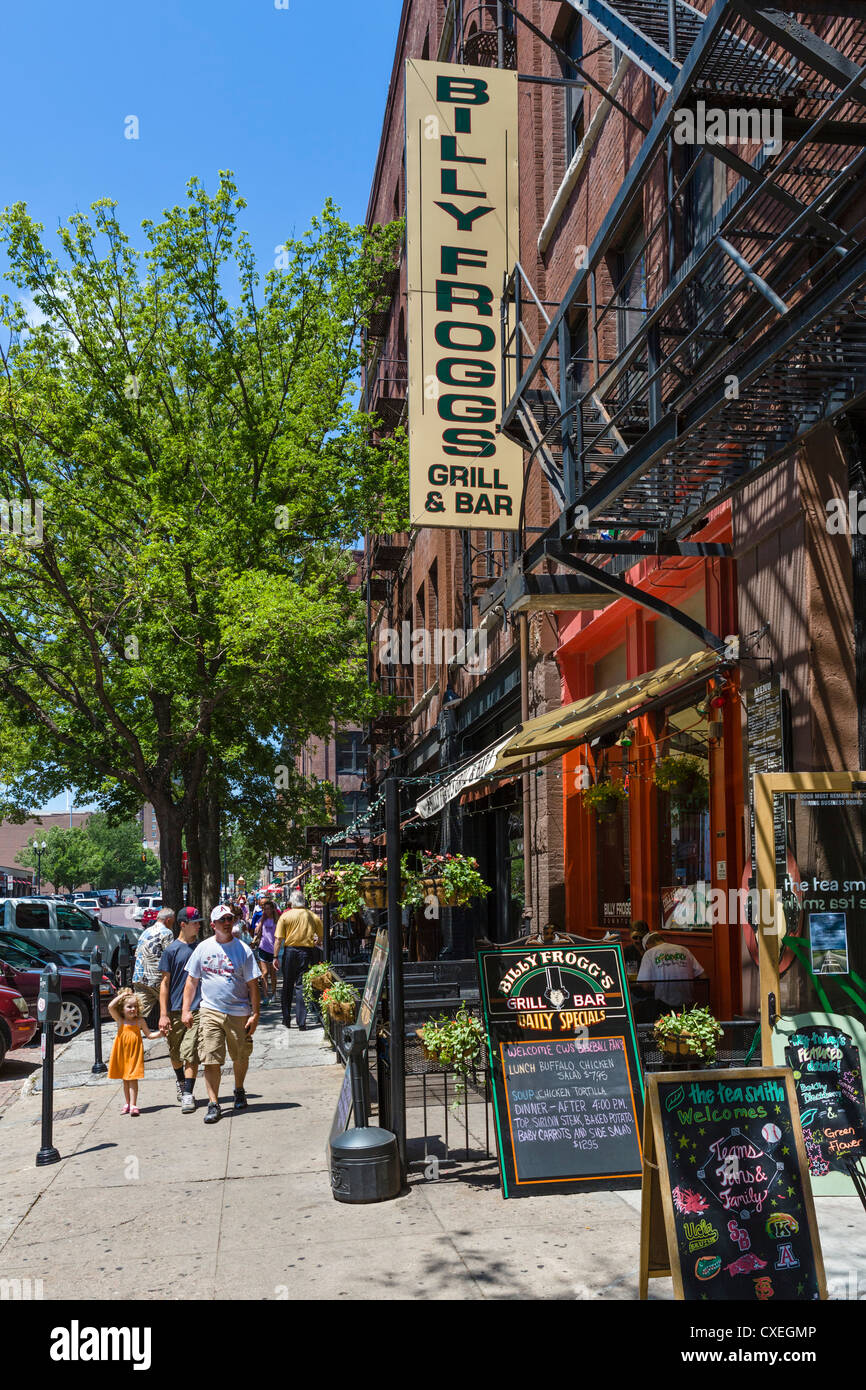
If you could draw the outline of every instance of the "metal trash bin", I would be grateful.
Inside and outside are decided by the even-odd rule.
[[[341,1202],[358,1204],[387,1200],[395,1197],[401,1192],[401,1179],[396,1137],[392,1132],[376,1127],[351,1128],[331,1141],[331,1186],[334,1199]]]

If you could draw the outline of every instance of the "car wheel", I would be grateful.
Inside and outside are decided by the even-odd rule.
[[[84,1000],[78,996],[72,995],[63,997],[61,1002],[60,1017],[55,1026],[55,1033],[56,1037],[65,1041],[75,1037],[87,1027],[90,1021],[90,1011]]]

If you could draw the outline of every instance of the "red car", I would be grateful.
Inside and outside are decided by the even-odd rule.
[[[38,1028],[37,1019],[29,1014],[27,1001],[18,990],[0,985],[0,1064],[1,1066],[9,1049],[23,1046],[31,1041]]]
[[[62,965],[58,966],[61,993],[61,1016],[55,1027],[55,1038],[66,1041],[76,1036],[90,1025],[92,1014],[92,988],[89,971]],[[35,1017],[41,971],[46,962],[32,948],[25,951],[25,944],[9,940],[9,934],[1,934],[0,939],[0,983],[23,995],[30,1011]],[[100,989],[101,1019],[109,1018],[107,1006],[116,991],[109,975],[104,973]]]
[[[158,914],[158,909],[154,908],[148,908],[143,910],[140,921],[140,925],[143,930],[157,920]]]

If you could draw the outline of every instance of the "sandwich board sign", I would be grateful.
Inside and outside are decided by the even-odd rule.
[[[861,1162],[866,1156],[866,1105],[864,1101],[864,1072],[866,1065],[866,1030],[857,1019],[833,1013],[812,1012],[778,1018],[773,1033],[773,1056],[792,1069],[811,1181],[817,1196],[858,1195],[847,1165]]]
[[[503,1198],[607,1188],[638,1187],[641,1173],[641,1127],[643,1088],[621,947],[605,943],[552,946],[527,945],[480,950],[478,956],[482,1008],[487,1037]]]
[[[791,1070],[764,1067],[738,1070],[675,1071],[648,1075],[644,1127],[644,1177],[642,1186],[639,1297],[645,1300],[650,1277],[672,1277],[675,1298],[690,1301],[812,1301],[826,1298],[826,1284],[807,1161]]]

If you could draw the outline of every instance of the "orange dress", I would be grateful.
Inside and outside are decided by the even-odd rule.
[[[109,1078],[128,1081],[142,1079],[144,1075],[144,1053],[142,1036],[139,1026],[123,1023],[118,1026],[118,1031],[112,1047],[109,1063],[108,1074]]]

